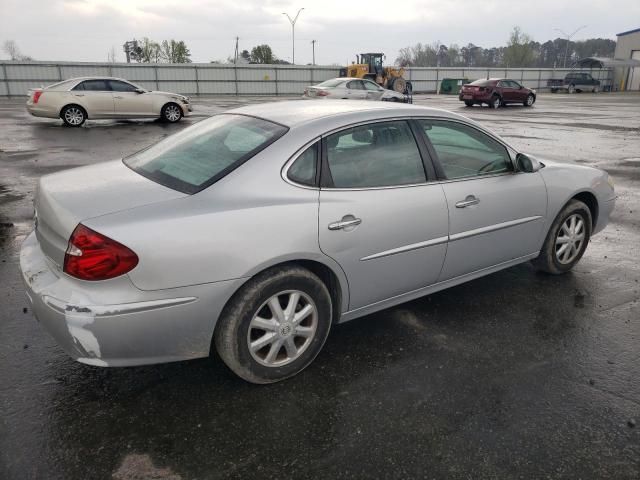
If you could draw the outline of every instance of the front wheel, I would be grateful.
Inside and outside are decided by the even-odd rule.
[[[298,266],[289,266],[267,270],[252,279],[236,293],[222,313],[214,334],[215,347],[220,357],[233,372],[248,382],[259,384],[273,383],[290,377],[300,372],[312,362],[320,351],[328,335],[332,320],[332,300],[325,284],[312,272]]]
[[[472,107],[474,104],[474,102],[472,101],[464,101],[465,105],[468,107]]]
[[[524,102],[523,102],[525,107],[529,107],[532,106],[535,101],[535,98],[533,94],[529,94]]]
[[[568,89],[568,93],[570,94],[574,94],[576,91],[576,89],[574,85],[569,85]]]
[[[170,123],[174,123],[179,122],[183,115],[181,108],[177,104],[173,103],[169,103],[164,105],[161,112],[161,119],[165,121]]]
[[[539,255],[532,262],[537,269],[552,274],[562,274],[572,269],[578,262],[586,250],[592,231],[592,215],[587,205],[579,200],[571,200],[562,210],[555,219],[548,233]]]

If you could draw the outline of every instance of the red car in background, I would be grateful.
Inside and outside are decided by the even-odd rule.
[[[462,86],[459,95],[459,100],[464,102],[466,106],[470,107],[476,104],[482,105],[483,103],[487,104],[492,108],[496,108],[511,103],[520,103],[529,108],[536,101],[536,91],[525,87],[513,80],[509,79],[494,79],[480,79]]]

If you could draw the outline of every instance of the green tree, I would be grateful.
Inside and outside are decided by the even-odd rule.
[[[251,63],[260,64],[273,64],[275,60],[271,47],[268,45],[264,44],[256,46],[251,50],[250,59]]]
[[[168,63],[191,63],[190,52],[184,41],[177,41],[172,39],[170,40],[163,40],[160,46],[160,58]]]
[[[515,26],[512,31],[506,48],[504,52],[504,63],[506,67],[528,67],[532,66],[535,58],[535,52],[532,44],[532,40],[530,36],[522,31],[519,26]]]
[[[160,44],[145,37],[137,43],[141,49],[139,57],[139,61],[145,63],[159,63],[162,57]]]

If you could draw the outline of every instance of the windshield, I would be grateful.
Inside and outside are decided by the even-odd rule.
[[[207,187],[223,177],[285,134],[288,129],[284,126],[261,119],[241,115],[223,114],[210,118],[165,139],[123,160],[125,164],[138,173],[164,186],[189,194],[195,193]]]
[[[332,79],[323,82],[317,85],[317,87],[335,87],[339,85],[345,81],[342,79]]]

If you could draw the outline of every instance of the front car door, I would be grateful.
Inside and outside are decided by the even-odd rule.
[[[527,92],[522,85],[515,81],[511,80],[509,82],[512,88],[513,88],[513,92],[514,100],[521,101],[519,102],[523,102],[525,101],[528,94]]]
[[[539,173],[516,172],[508,148],[496,139],[475,127],[457,121],[424,119],[419,121],[433,156],[447,200],[449,215],[449,243],[444,266],[439,281],[443,281],[486,268],[510,262],[516,263],[537,253],[541,244],[547,207],[547,196],[545,184]]]
[[[367,80],[362,80],[366,91],[366,99],[371,100],[380,100],[384,93],[384,89],[375,83],[371,81]]]
[[[502,80],[498,83],[498,87],[500,87],[502,92],[502,98],[504,103],[517,101],[517,95],[510,80]]]
[[[323,139],[322,170],[319,215],[319,240],[321,250],[340,264],[348,279],[350,291],[349,311],[355,310],[435,283],[442,267],[445,256],[448,226],[447,206],[441,184],[426,182],[435,177],[431,163],[422,162],[427,153],[420,151],[412,129],[406,120],[370,123],[342,130]],[[433,172],[428,177],[425,170]]]
[[[113,94],[115,115],[124,117],[141,116],[149,116],[153,115],[153,106],[152,97],[145,93],[138,93],[138,88],[127,82],[116,80],[108,80]]]
[[[79,98],[80,102],[83,102],[87,109],[88,118],[106,118],[114,116],[114,103],[113,96],[107,81],[103,79],[92,79],[83,81],[74,87],[72,91],[72,95]]]

